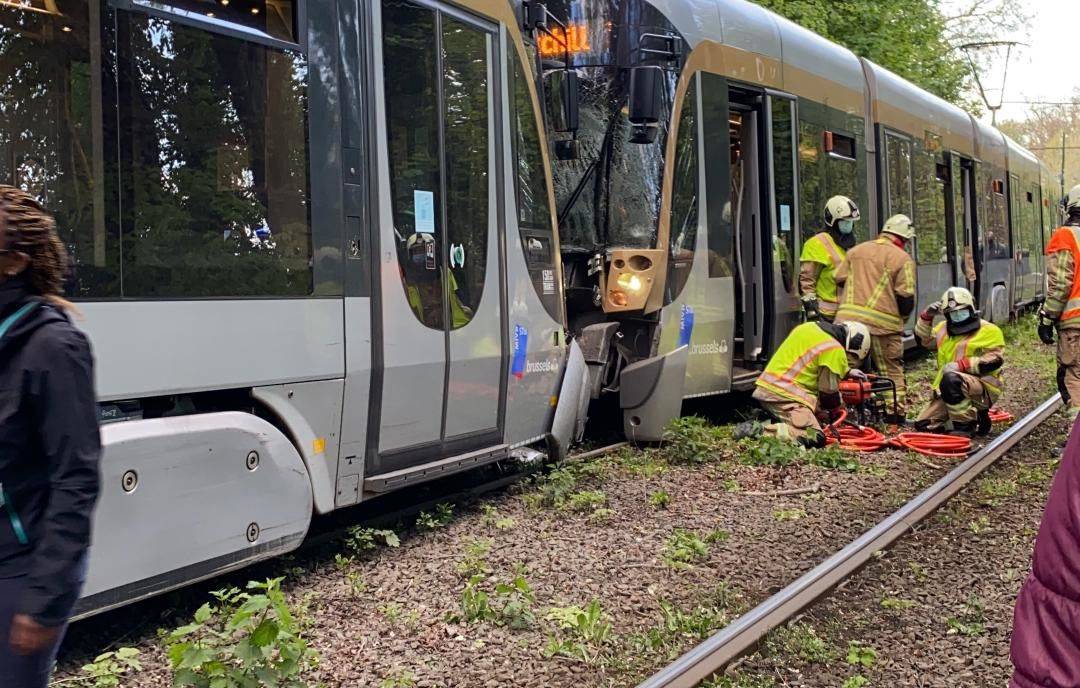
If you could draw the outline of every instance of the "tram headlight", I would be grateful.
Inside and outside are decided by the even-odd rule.
[[[640,277],[635,274],[627,272],[624,272],[618,275],[616,282],[619,287],[630,292],[637,293],[641,291],[643,287],[643,283]]]

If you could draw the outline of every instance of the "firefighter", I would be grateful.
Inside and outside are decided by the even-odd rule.
[[[800,260],[800,288],[802,304],[808,320],[820,318],[833,322],[838,308],[837,286],[834,277],[835,272],[843,260],[847,251],[855,245],[854,224],[860,217],[859,209],[853,201],[845,196],[839,195],[830,198],[826,204],[823,215],[826,230],[816,234],[803,245]]]
[[[989,410],[1000,396],[1003,386],[1001,371],[1004,361],[1004,339],[1001,330],[995,325],[980,318],[971,292],[961,287],[950,287],[939,301],[921,312],[914,332],[924,348],[937,350],[938,372],[932,384],[933,396],[916,421],[915,426],[918,431],[938,431],[949,430],[949,434],[967,436],[988,434],[991,428]],[[932,327],[932,322],[937,314],[943,315],[945,320]]]
[[[839,387],[842,379],[852,374],[857,377],[866,377],[857,369],[870,351],[871,335],[864,324],[853,322],[841,325],[818,320],[797,326],[782,343],[757,381],[753,397],[777,422],[764,424],[753,421],[742,423],[736,429],[734,438],[739,439],[767,434],[797,442],[809,448],[824,447],[825,439],[817,414],[830,423],[839,419],[843,408]]]
[[[1064,225],[1056,230],[1046,248],[1047,295],[1040,316],[1038,335],[1045,344],[1054,344],[1054,330],[1057,329],[1057,382],[1062,398],[1066,403],[1070,420],[1075,420],[1080,411],[1080,184],[1071,189],[1065,200],[1067,219]]]
[[[906,251],[907,243],[915,236],[911,219],[902,214],[893,216],[886,221],[879,238],[861,243],[850,250],[834,276],[841,291],[840,303],[835,322],[860,322],[867,326],[872,336],[871,357],[874,367],[894,382],[897,396],[897,409],[886,416],[886,423],[905,425],[905,402],[906,388],[903,365],[903,339],[904,323],[915,307],[915,263]]]

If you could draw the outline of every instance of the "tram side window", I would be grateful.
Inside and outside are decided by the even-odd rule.
[[[460,327],[471,321],[483,295],[487,261],[490,187],[489,166],[489,128],[488,39],[486,33],[444,16],[442,24],[443,60],[443,88],[445,127],[447,240],[449,244],[449,293],[452,329]]]
[[[515,49],[509,50],[511,86],[511,136],[515,168],[517,211],[521,243],[532,283],[547,312],[557,321],[562,322],[562,308],[557,287],[556,250],[552,227],[553,223],[549,203],[549,192],[536,113],[521,62]]]
[[[697,241],[699,172],[697,149],[697,114],[696,77],[692,77],[682,105],[676,142],[670,224],[669,271],[665,303],[671,303],[681,293],[691,273]]]
[[[980,221],[980,225],[985,234],[986,254],[988,259],[1008,259],[1010,256],[1006,198],[1005,193],[1004,175],[1000,168],[989,168],[985,166],[980,168],[980,176],[984,199],[984,204],[988,210],[985,221]]]
[[[0,183],[21,188],[36,196],[55,216],[59,233],[69,255],[72,269],[68,286],[69,296],[115,297],[120,295],[120,255],[114,203],[106,203],[106,166],[116,155],[105,155],[100,110],[109,99],[101,88],[109,83],[91,72],[91,35],[101,35],[101,19],[85,0],[55,0],[49,12],[42,0],[22,3],[0,3]]]
[[[780,264],[782,280],[785,290],[791,293],[795,293],[796,229],[797,218],[794,216],[795,180],[793,149],[793,102],[774,97],[772,101],[772,128],[775,207],[777,233],[774,259]]]
[[[312,248],[308,206],[306,61],[299,52],[276,49],[133,12],[117,12],[118,112],[111,138],[120,141],[120,173],[123,244],[123,294],[129,297],[303,296],[312,292]]]
[[[385,75],[387,134],[393,222],[397,253],[407,300],[417,318],[428,327],[439,329],[443,327],[442,246],[439,140],[438,62],[434,11],[397,0],[384,0],[382,8],[384,65],[394,73]]]
[[[886,151],[888,216],[902,213],[913,219],[913,211],[911,207],[912,191],[911,148],[910,142],[891,134],[886,134]]]
[[[948,263],[947,231],[945,195],[945,183],[943,179],[939,179],[937,167],[938,163],[937,156],[932,152],[916,150],[914,158],[915,214],[912,218],[917,232],[916,259],[920,265]]]
[[[827,197],[825,187],[825,170],[821,142],[824,129],[809,122],[801,121],[799,127],[799,149],[800,215],[803,241],[824,230],[822,214]]]

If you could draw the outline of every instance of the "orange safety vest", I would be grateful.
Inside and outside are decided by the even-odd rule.
[[[1074,320],[1080,320],[1080,227],[1062,226],[1056,230],[1046,248],[1046,256],[1067,249],[1072,255],[1075,272],[1069,296],[1059,320],[1059,325]]]

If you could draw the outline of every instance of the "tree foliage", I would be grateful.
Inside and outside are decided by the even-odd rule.
[[[939,9],[936,0],[838,0],[758,0],[760,4],[890,70],[930,92],[958,105],[970,108],[973,104],[967,99],[970,71],[963,55],[950,44],[949,39],[961,34],[963,28],[958,24],[951,24]]]

